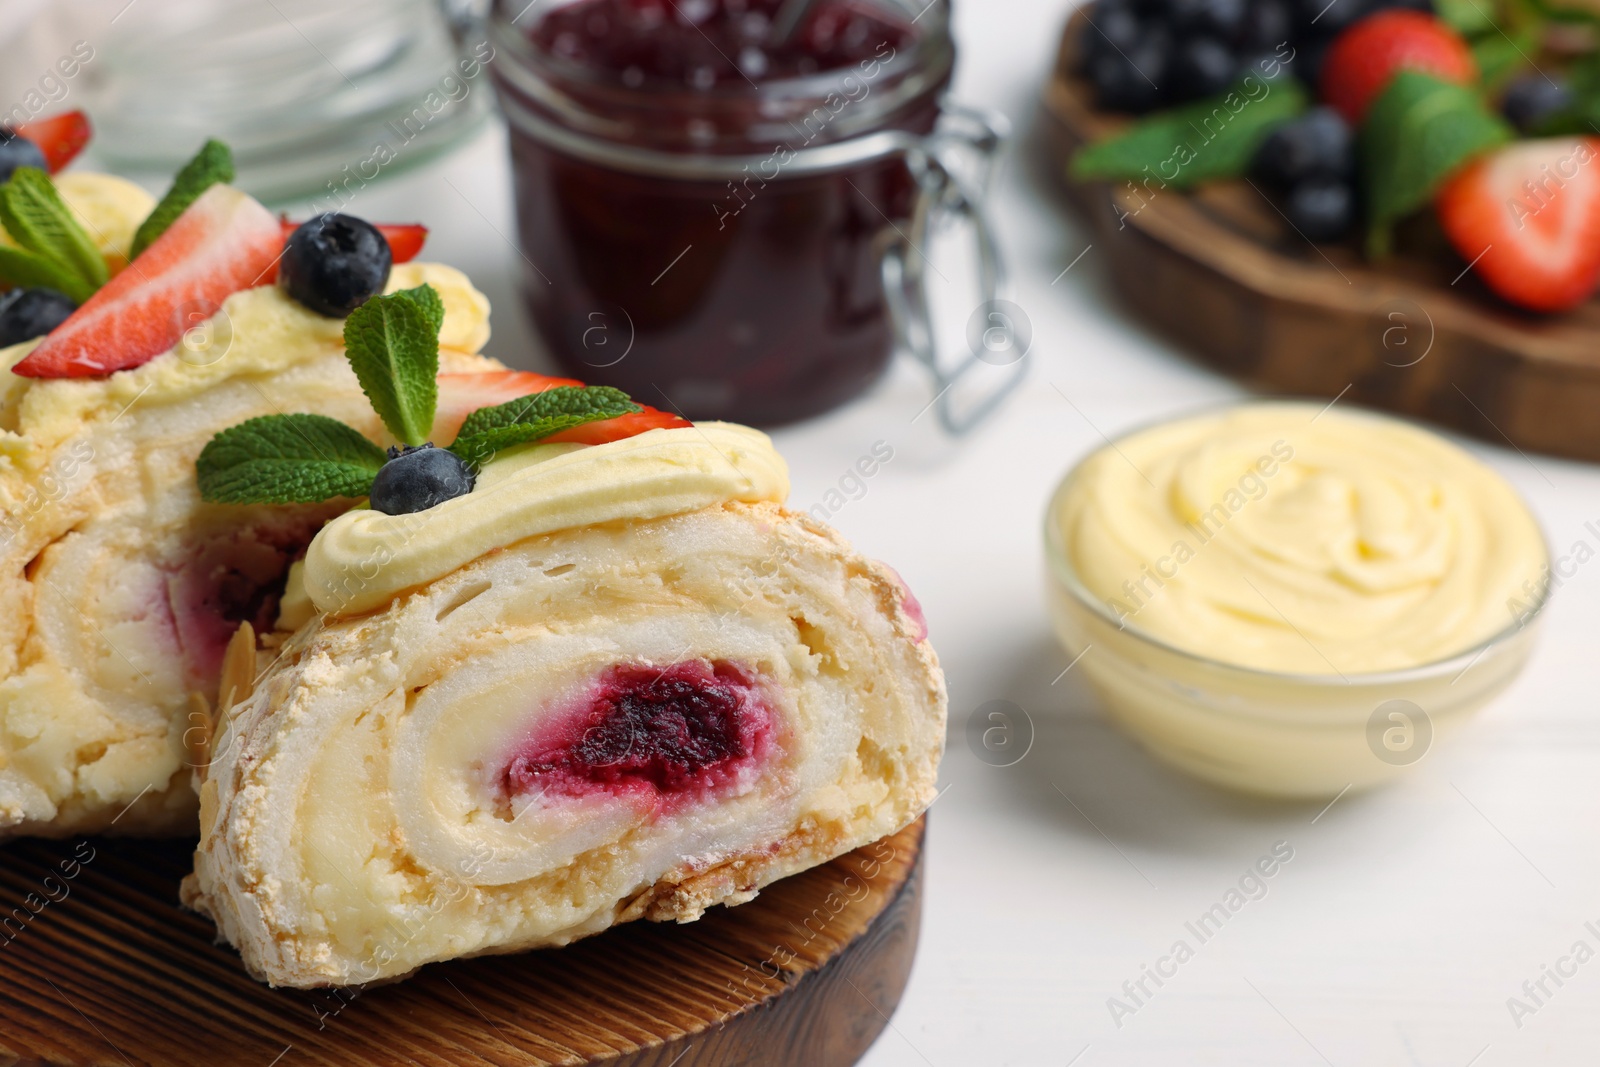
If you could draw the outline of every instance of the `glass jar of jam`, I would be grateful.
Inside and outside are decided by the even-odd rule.
[[[759,0],[497,0],[491,19],[496,82],[508,120],[527,302],[539,332],[562,369],[591,383],[616,385],[643,401],[696,418],[726,417],[769,426],[821,413],[864,391],[882,373],[897,343],[892,294],[885,292],[886,262],[900,250],[899,271],[910,265],[904,246],[930,191],[929,174],[945,179],[932,147],[954,59],[946,0],[815,0],[810,5]],[[790,33],[783,24],[804,7],[806,13]]]

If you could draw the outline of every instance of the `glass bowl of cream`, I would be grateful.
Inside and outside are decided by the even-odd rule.
[[[1253,793],[1312,798],[1373,786],[1396,776],[1512,681],[1530,654],[1549,589],[1549,553],[1538,521],[1508,482],[1465,450],[1408,422],[1342,406],[1270,400],[1211,410],[1131,432],[1091,454],[1069,472],[1049,502],[1045,530],[1052,618],[1058,635],[1114,720],[1162,760],[1219,785]]]

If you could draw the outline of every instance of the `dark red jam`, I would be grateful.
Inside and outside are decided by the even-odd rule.
[[[584,796],[599,792],[643,797],[659,803],[699,799],[734,783],[750,784],[773,748],[774,718],[749,674],[729,663],[688,662],[663,669],[641,665],[618,665],[604,673],[582,704],[536,736],[510,762],[503,782],[510,795]]]
[[[170,608],[191,681],[205,691],[214,690],[226,646],[241,622],[249,622],[259,634],[273,630],[289,567],[303,555],[321,526],[341,510],[327,505],[286,509],[195,536],[171,567],[168,589]]]
[[[537,22],[530,36],[543,51],[583,66],[616,75],[621,84],[636,87],[664,81],[696,89],[711,89],[728,82],[788,79],[850,67],[883,55],[885,46],[901,52],[910,42],[913,28],[864,4],[840,0],[820,1],[786,41],[773,41],[774,22],[785,0],[582,0],[554,10]]]
[[[918,135],[932,129],[953,59],[941,5],[919,21],[912,0],[820,0],[788,43],[769,38],[780,0],[578,0],[496,29],[507,46],[493,69],[508,116],[521,246],[528,263],[526,296],[535,324],[556,362],[574,377],[627,390],[642,401],[690,416],[775,424],[818,414],[864,391],[883,372],[895,344],[880,274],[884,250],[907,226],[915,204],[916,185],[900,151],[866,152],[818,166],[816,149],[865,144],[886,130]]]

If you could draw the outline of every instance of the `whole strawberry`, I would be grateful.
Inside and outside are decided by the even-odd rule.
[[[1405,9],[1389,9],[1360,20],[1335,39],[1323,63],[1319,88],[1324,101],[1339,111],[1353,125],[1358,125],[1372,104],[1399,70],[1415,70],[1463,85],[1477,80],[1477,67],[1466,40],[1444,23],[1430,14]]]

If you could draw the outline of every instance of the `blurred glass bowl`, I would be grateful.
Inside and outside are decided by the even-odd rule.
[[[264,199],[329,198],[335,208],[380,175],[412,166],[457,143],[487,111],[490,93],[482,68],[490,47],[458,4],[432,0],[264,0],[109,0],[79,12],[77,33],[94,45],[97,55],[85,68],[86,107],[96,128],[95,153],[110,170],[162,184],[210,136],[226,141],[234,152],[240,186]]]

